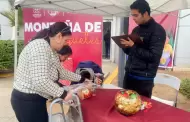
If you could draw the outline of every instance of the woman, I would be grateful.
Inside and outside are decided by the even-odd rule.
[[[58,52],[60,61],[63,62],[67,60],[72,54],[72,50],[70,46],[68,45],[65,46]]]
[[[57,52],[65,45],[67,45],[67,41],[71,38],[71,34],[70,27],[63,22],[57,22],[51,26],[47,29],[43,30],[36,35],[22,51],[19,57],[17,70],[16,71],[13,88],[14,87],[11,98],[11,103],[14,111],[19,122],[48,122],[48,116],[46,107],[46,103],[47,99],[55,98],[57,97],[62,98],[66,100],[70,99],[72,95],[71,91],[67,91],[62,87],[58,86],[55,82],[58,78],[65,80],[80,82],[89,81],[79,75],[66,70],[62,68]],[[57,72],[57,71],[59,72],[59,77]]]
[[[72,54],[72,50],[70,46],[68,45],[64,46],[58,53],[59,55],[60,62],[63,62],[67,60],[69,56],[70,57]],[[80,75],[85,78],[90,79],[91,79],[91,76],[89,72],[87,71],[85,72],[84,70]],[[94,83],[98,84],[101,84],[102,82],[102,80],[97,77],[96,77],[95,81],[97,81]],[[59,78],[56,82],[60,87],[64,86],[59,82]]]
[[[63,47],[60,51],[58,51],[60,62],[63,62],[67,60],[69,56],[70,57],[72,54],[72,50],[70,46],[68,45],[64,46]],[[61,87],[65,86],[63,84],[59,82],[59,77],[58,78],[55,82]],[[58,74],[59,75],[59,71]]]

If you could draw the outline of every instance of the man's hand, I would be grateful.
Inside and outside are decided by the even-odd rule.
[[[131,47],[135,44],[134,43],[129,37],[128,40],[122,39],[121,40],[121,44],[125,46],[126,47]]]

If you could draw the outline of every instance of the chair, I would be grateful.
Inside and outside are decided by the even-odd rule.
[[[156,78],[155,76],[154,83],[157,84],[161,84],[169,86],[175,89],[176,90],[176,94],[175,101],[171,101],[162,99],[154,96],[153,96],[150,98],[160,102],[164,103],[171,106],[175,106],[176,108],[177,104],[177,99],[180,86],[180,84],[181,80],[176,77],[166,74],[162,73],[157,73]]]

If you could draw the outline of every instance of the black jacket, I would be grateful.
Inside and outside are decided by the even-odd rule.
[[[157,23],[156,23],[154,19],[151,18],[148,22],[142,25],[140,25],[133,29],[132,33],[135,33],[139,35],[143,41],[144,44],[142,45],[138,45],[134,44],[134,46],[130,48],[126,48],[122,50],[128,55],[128,59],[126,65],[126,72],[131,74],[133,75],[147,77],[153,78],[156,75],[162,54],[166,38],[166,33],[163,27]]]

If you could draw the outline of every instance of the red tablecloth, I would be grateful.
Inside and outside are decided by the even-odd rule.
[[[104,89],[99,89],[98,91],[97,89],[96,97],[92,97],[92,98],[81,101],[81,103],[83,114],[84,122],[190,122],[190,113],[184,111],[167,105],[161,103],[144,97],[142,97],[142,100],[147,101],[152,103],[152,108],[150,108],[147,112],[143,111],[141,111],[136,114],[132,116],[125,116],[116,111],[114,107],[114,99],[115,95],[118,90]]]

